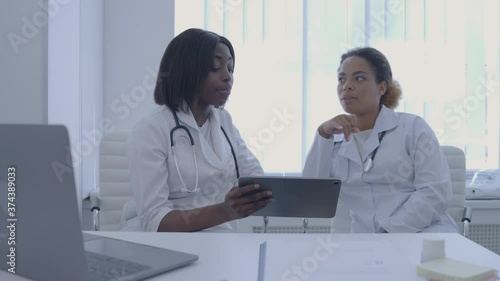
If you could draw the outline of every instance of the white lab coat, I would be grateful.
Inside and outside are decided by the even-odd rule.
[[[122,218],[122,230],[132,230],[140,224],[140,229],[134,230],[156,231],[163,217],[173,210],[182,210],[198,208],[223,202],[226,194],[234,185],[237,179],[234,161],[229,145],[221,129],[221,124],[226,132],[235,151],[239,167],[240,176],[262,175],[263,171],[259,162],[246,146],[227,111],[223,109],[211,108],[210,130],[214,148],[212,149],[200,132],[191,110],[187,113],[181,111],[177,112],[180,124],[186,126],[192,135],[194,141],[199,173],[198,187],[202,190],[193,194],[181,191],[183,187],[176,168],[171,148],[170,131],[176,124],[171,110],[165,106],[161,106],[148,117],[142,120],[134,127],[129,138],[128,150],[131,186],[134,192],[134,202],[130,202],[124,209],[124,214]],[[192,150],[187,134],[182,130],[176,130],[174,136],[175,147],[179,169],[185,184],[189,190],[193,190],[195,185],[195,167]],[[210,231],[231,231],[232,229],[228,222],[208,229]],[[186,220],[192,214],[186,213]],[[134,220],[135,213],[139,214]]]
[[[378,116],[372,131],[365,143],[360,160],[360,154],[353,136],[348,143],[342,134],[334,135],[328,139],[322,137],[317,133],[313,144],[307,157],[303,172],[304,177],[330,177],[342,180],[340,201],[350,208],[352,232],[406,232],[458,232],[456,224],[446,210],[452,196],[452,189],[448,165],[433,131],[423,119],[415,115],[396,112],[383,106]],[[363,172],[362,164],[378,146],[379,148],[374,159],[374,166],[367,172]],[[379,133],[386,131],[379,147]]]

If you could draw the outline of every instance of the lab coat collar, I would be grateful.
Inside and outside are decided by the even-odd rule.
[[[181,109],[176,112],[176,113],[179,119],[180,124],[182,125],[186,125],[199,132],[199,129],[193,114],[189,106],[184,102],[179,108]]]
[[[379,138],[379,134],[385,131],[388,131],[396,127],[399,123],[399,117],[397,113],[390,109],[382,105],[381,109],[377,118],[373,129],[364,145],[362,153],[359,152],[355,141],[353,136],[351,135],[349,142],[345,141],[345,136],[342,145],[340,149],[340,154],[356,163],[361,166],[375,149],[380,145]]]
[[[373,129],[377,134],[384,131],[388,131],[396,127],[399,123],[399,115],[393,110],[388,108],[383,105],[382,106],[378,116]]]
[[[361,153],[363,163],[370,155],[380,144],[379,137],[382,132],[388,131],[394,128],[398,125],[399,121],[399,117],[396,112],[382,105],[382,107],[377,118],[373,129],[365,144]]]
[[[182,109],[176,112],[180,122],[198,131],[199,131],[199,128],[197,124],[193,114],[190,108],[187,104],[186,102],[183,102],[182,106],[179,107]],[[211,106],[211,111],[209,119],[210,118],[211,118],[217,122],[212,122],[213,125],[213,123],[217,123],[220,128],[220,120],[219,113],[220,109]]]

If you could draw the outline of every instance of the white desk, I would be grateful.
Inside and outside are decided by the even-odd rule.
[[[135,233],[113,232],[99,232],[100,235],[160,247],[197,254],[200,260],[186,267],[149,279],[150,281],[169,280],[180,281],[184,280],[195,281],[200,280],[209,281],[232,280],[244,281],[249,280],[253,281],[257,280],[259,245],[264,241],[290,241],[290,251],[292,251],[294,243],[306,240],[327,239],[328,234],[249,234],[187,233]],[[457,234],[432,234],[446,239],[446,250],[447,256],[453,258],[494,268],[500,272],[500,256],[473,242]],[[331,234],[331,241],[366,241],[389,240],[402,255],[407,258],[410,264],[416,266],[420,261],[421,239],[429,234]],[[18,276],[13,275],[4,271],[0,271],[0,280],[27,280]],[[417,276],[416,272],[412,270],[406,280],[425,280]],[[281,258],[267,256],[268,260]],[[315,280],[312,275],[309,280]]]

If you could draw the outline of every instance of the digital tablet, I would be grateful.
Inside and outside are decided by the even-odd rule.
[[[273,194],[273,202],[266,207],[252,214],[252,216],[271,216],[288,217],[311,218],[332,218],[335,216],[339,195],[341,185],[341,181],[336,179],[291,177],[255,176],[251,177],[243,177],[239,178],[238,183],[240,187],[251,184],[260,184],[260,189],[272,190]]]

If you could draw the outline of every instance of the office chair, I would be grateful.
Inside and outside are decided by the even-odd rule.
[[[446,158],[449,167],[453,190],[453,199],[448,208],[448,211],[454,219],[459,227],[460,233],[467,238],[469,234],[469,225],[471,221],[472,213],[472,208],[465,206],[465,198],[466,186],[465,182],[466,176],[466,162],[465,155],[462,149],[452,146],[440,146]]]
[[[466,173],[466,164],[464,152],[459,148],[452,146],[440,146],[446,158],[449,168],[453,191],[453,198],[447,210],[456,222],[459,227],[459,231],[463,236],[468,237],[469,229],[469,225],[471,221],[472,212],[472,208],[465,206],[465,193],[466,187],[465,183]],[[350,228],[351,220],[348,207],[339,201],[335,218],[332,218],[331,231],[335,233],[350,233]]]
[[[99,187],[90,193],[91,205],[91,211],[93,214],[93,230],[114,231],[118,230],[121,217],[122,217],[122,206],[134,197],[129,182],[129,173],[127,151],[127,142],[129,131],[117,131],[104,135],[100,145],[99,162]]]

